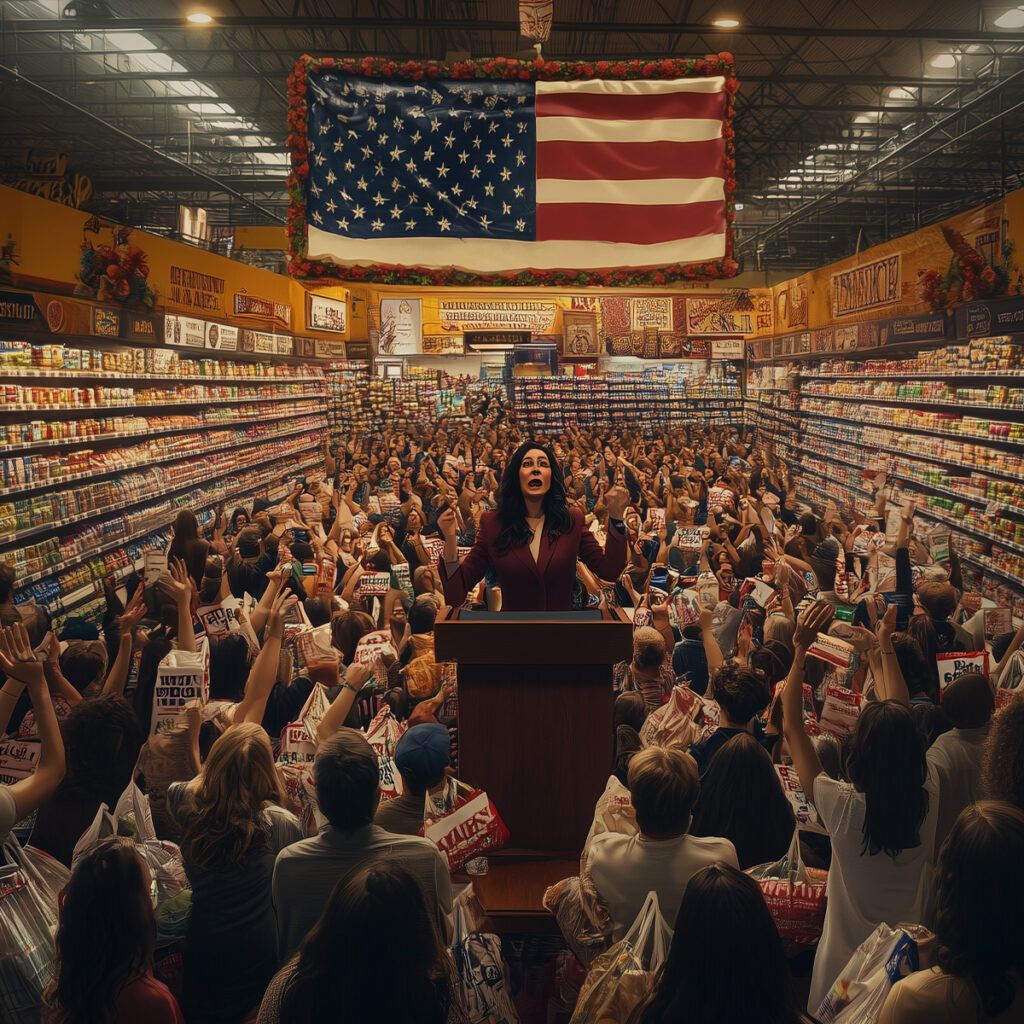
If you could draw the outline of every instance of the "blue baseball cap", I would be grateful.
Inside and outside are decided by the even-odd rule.
[[[450,763],[450,736],[447,728],[437,723],[423,723],[412,727],[400,738],[395,748],[394,761],[401,774],[424,785],[435,784]]]

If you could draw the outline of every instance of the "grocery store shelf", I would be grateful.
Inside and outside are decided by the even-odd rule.
[[[990,370],[982,369],[966,371],[933,371],[905,370],[888,372],[867,370],[832,373],[810,372],[798,368],[793,371],[803,378],[827,379],[860,378],[872,380],[877,379],[900,379],[908,382],[919,379],[942,379],[951,378],[960,379],[983,378],[1016,379],[1024,378],[1024,369],[1008,370]]]
[[[1006,414],[1024,416],[1024,405],[1003,404],[986,402],[963,402],[952,399],[933,399],[909,396],[878,396],[863,394],[825,394],[812,391],[801,392],[802,397],[831,401],[873,402],[885,405],[891,408],[897,408],[907,405],[922,405],[937,406],[951,411],[968,410],[978,410],[994,414]]]
[[[61,380],[129,380],[172,381],[194,383],[217,382],[250,384],[265,383],[301,383],[326,380],[323,374],[309,376],[289,375],[223,374],[202,374],[182,373],[172,374],[150,373],[124,373],[117,371],[92,370],[73,368],[54,369],[50,368],[6,367],[0,364],[0,379],[36,379],[48,381]],[[247,363],[241,365],[260,365],[253,363]]]
[[[152,466],[175,461],[200,458],[213,452],[239,449],[261,442],[308,432],[310,427],[306,425],[301,427],[282,432],[269,433],[229,443],[204,444],[202,434],[196,435],[199,442],[198,447],[194,450],[170,453],[138,463],[125,464],[61,476],[8,488],[0,489],[0,498],[26,494],[42,489],[57,487],[61,487],[65,484],[88,479],[95,479],[119,473],[125,473],[144,470]]]
[[[803,408],[799,411],[802,416],[839,421],[862,427],[866,426],[917,434],[924,434],[973,443],[999,444],[1006,446],[1024,448],[1024,437],[1018,438],[1003,437],[969,432],[951,432],[916,425],[878,421],[868,418],[855,419]]]
[[[997,566],[988,558],[957,550],[957,557],[964,564],[972,566],[996,577],[1013,586],[1020,592],[1024,594],[1024,577],[1017,576],[1007,570]]]
[[[80,564],[105,551],[115,549],[154,533],[161,527],[150,525],[141,529],[137,528],[128,534],[91,548],[63,561],[33,573],[18,577],[18,589],[23,588],[41,580],[54,576],[67,569]],[[101,511],[107,512],[115,508],[147,502],[157,497],[167,496],[176,492],[189,490],[237,472],[240,468],[235,466],[205,478],[164,492],[146,496],[123,503],[119,506],[109,506]],[[220,493],[215,497],[193,507],[192,511],[199,511],[253,490],[253,484],[245,484]],[[276,454],[256,463],[241,468],[248,469],[288,458],[291,453],[285,452]],[[320,461],[317,456],[294,465],[296,470],[314,465]],[[53,529],[55,524],[50,524],[49,529]],[[270,479],[277,475],[271,474]]]
[[[979,529],[952,516],[949,516],[930,508],[922,508],[918,507],[915,514],[937,521],[963,533],[972,536],[985,542],[992,543],[1020,554],[1024,555],[1024,545],[989,532]]]
[[[274,395],[240,395],[224,397],[212,397],[171,401],[142,402],[86,405],[39,405],[28,403],[15,403],[5,404],[0,411],[5,413],[28,412],[39,414],[78,412],[100,412],[125,409],[146,410],[157,408],[199,406],[238,402],[259,402],[309,399],[328,399],[327,392],[318,391],[294,394],[290,393],[282,393]]]
[[[0,455],[11,454],[19,454],[24,451],[49,447],[70,447],[114,440],[126,440],[178,433],[186,433],[198,430],[230,428],[245,424],[274,421],[285,415],[293,416],[313,414],[317,411],[316,405],[308,408],[284,410],[267,415],[234,419],[212,420],[191,425],[149,429],[142,431],[133,431],[72,436],[60,438],[33,440],[0,444]]]

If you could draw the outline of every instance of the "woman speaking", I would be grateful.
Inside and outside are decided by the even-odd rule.
[[[458,607],[491,566],[497,573],[504,611],[570,611],[577,559],[582,561],[600,580],[616,580],[626,565],[626,538],[622,520],[629,494],[621,485],[611,488],[605,496],[609,519],[605,549],[585,526],[583,511],[569,507],[561,468],[549,446],[528,440],[511,457],[500,484],[497,510],[483,514],[474,545],[460,564],[458,560],[455,513],[449,508],[437,520],[445,543],[441,572],[446,602]]]

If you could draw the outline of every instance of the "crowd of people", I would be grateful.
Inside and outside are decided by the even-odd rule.
[[[457,687],[433,653],[434,620],[443,603],[501,610],[623,607],[634,622],[633,656],[614,670],[614,755],[607,768],[630,811],[587,840],[579,880],[588,955],[560,917],[567,944],[585,961],[614,946],[630,929],[652,890],[673,937],[663,963],[630,1013],[632,1024],[814,1021],[847,964],[878,925],[922,925],[935,934],[929,957],[890,990],[877,1019],[887,1024],[1024,1021],[1024,882],[1024,698],[1006,686],[1021,684],[1024,630],[986,637],[985,613],[969,607],[954,544],[939,547],[883,480],[873,508],[827,506],[820,515],[799,502],[792,468],[734,429],[697,423],[677,432],[571,430],[542,440],[528,437],[508,404],[491,395],[460,419],[361,435],[325,449],[323,471],[291,482],[283,501],[260,498],[202,519],[186,508],[176,516],[165,572],[131,581],[123,600],[109,587],[103,624],[70,618],[55,637],[47,608],[14,602],[15,575],[0,564],[0,733],[40,744],[33,774],[0,788],[0,839],[14,833],[71,871],[61,895],[51,972],[37,1014],[51,1022],[474,1021],[450,953],[457,883],[439,847],[419,834],[432,799],[441,804],[458,769]],[[179,976],[156,965],[155,874],[132,834],[88,838],[102,804],[112,810],[133,783],[149,803],[156,842],[178,851],[191,895]],[[827,901],[808,986],[751,869],[781,861],[798,845],[802,863],[827,873]],[[189,702],[169,724],[153,714],[162,665],[208,653],[208,703]],[[307,778],[312,810],[287,787],[287,732],[322,691],[328,703],[312,731]],[[386,784],[366,730],[382,711],[404,729],[393,753],[398,782]],[[960,652],[969,671],[948,674],[936,656]],[[230,626],[214,631],[201,611],[223,608]],[[297,637],[326,637],[311,655]],[[800,781],[787,795],[778,766]]]

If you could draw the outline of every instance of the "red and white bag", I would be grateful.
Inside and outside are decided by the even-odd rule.
[[[428,792],[426,800],[425,819],[421,834],[435,844],[446,858],[451,872],[459,871],[468,860],[505,845],[509,837],[509,831],[486,793],[458,782],[455,803],[450,810],[439,815],[435,814]]]
[[[396,798],[403,793],[403,785],[401,777],[394,763],[394,752],[398,741],[408,727],[396,719],[389,705],[383,704],[367,729],[366,738],[378,756],[380,779],[379,783],[382,801]]]
[[[645,720],[640,732],[641,742],[646,746],[679,746],[685,748],[701,737],[701,727],[698,721],[702,717],[703,705],[699,696],[686,686],[675,685],[667,703],[656,709]]]

